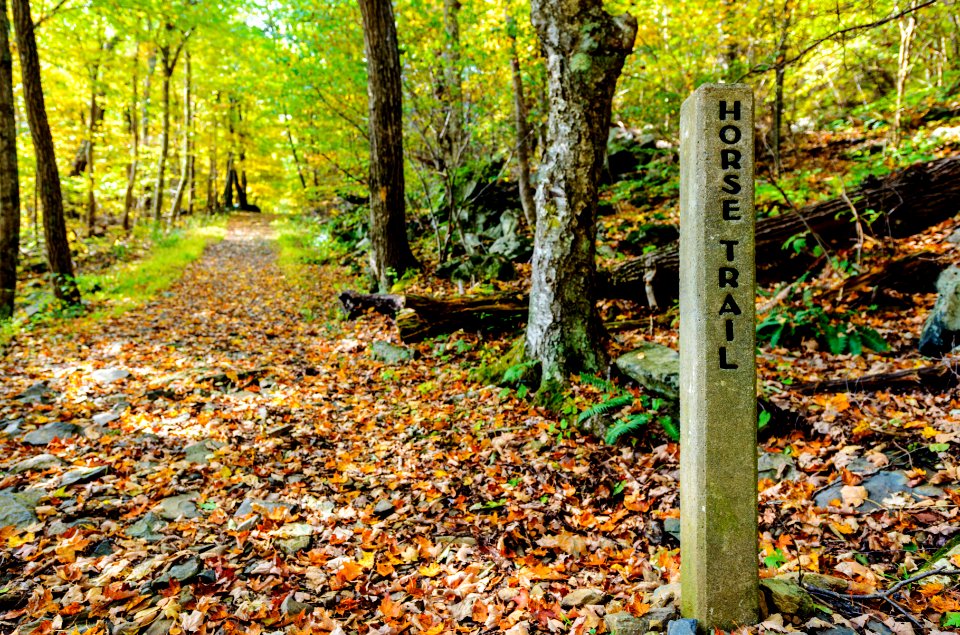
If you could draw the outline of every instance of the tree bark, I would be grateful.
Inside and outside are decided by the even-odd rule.
[[[0,321],[12,317],[16,291],[20,230],[19,179],[16,142],[15,104],[13,90],[12,57],[9,38],[10,25],[8,21],[6,0],[0,0]]]
[[[756,225],[756,257],[758,282],[764,284],[789,279],[807,270],[820,259],[807,248],[798,253],[782,247],[792,237],[812,233],[828,248],[850,248],[857,243],[859,236],[851,211],[852,204],[861,217],[870,209],[881,213],[868,230],[877,238],[901,238],[913,235],[954,216],[960,206],[960,156],[912,165],[881,179],[871,178],[843,197],[810,205],[796,211],[787,211],[779,216],[759,220]],[[678,296],[680,266],[677,245],[672,243],[642,257],[627,261],[601,276],[601,296],[632,299],[653,309],[667,309]]]
[[[95,191],[96,183],[94,157],[95,137],[98,122],[97,113],[103,110],[98,106],[97,93],[97,84],[99,73],[99,63],[91,73],[90,111],[89,115],[86,146],[87,198],[86,211],[87,237],[93,236],[95,231],[96,209],[96,202]]]
[[[160,154],[158,159],[156,180],[153,194],[152,211],[153,218],[156,223],[160,223],[162,216],[162,208],[165,183],[165,173],[167,157],[169,152],[170,128],[170,101],[171,78],[174,69],[170,62],[170,52],[168,47],[162,47],[161,52],[162,74],[162,125]]]
[[[189,187],[189,183],[191,159],[191,128],[192,122],[191,99],[191,67],[189,51],[185,51],[184,56],[183,119],[183,138],[181,174],[173,203],[171,209],[171,223],[175,223],[180,215],[184,197]]]
[[[406,232],[404,179],[401,70],[395,20],[391,0],[359,0],[363,20],[365,52],[367,57],[370,155],[369,179],[370,197],[370,236],[371,244],[370,263],[374,279],[381,290],[388,290],[393,280],[402,277],[407,270],[419,266],[409,246]]]
[[[80,293],[76,284],[64,217],[62,194],[53,141],[46,113],[34,27],[30,12],[29,0],[13,0],[13,12],[21,70],[25,107],[36,157],[36,172],[39,195],[43,209],[44,231],[47,258],[56,297],[64,304],[72,306],[80,304]]]
[[[883,390],[892,390],[907,391],[921,389],[936,391],[943,391],[953,387],[960,383],[960,368],[947,361],[942,363],[885,373],[872,374],[850,379],[834,379],[809,382],[792,385],[791,391],[801,394],[813,394],[835,392],[865,392]]]
[[[130,162],[127,167],[127,184],[124,199],[124,208],[122,224],[124,230],[129,232],[131,228],[131,214],[134,207],[139,155],[139,129],[137,120],[138,100],[138,81],[139,43],[137,43],[136,50],[133,61],[133,69],[131,86],[132,90],[132,96],[129,113],[129,132],[131,136]]]
[[[512,16],[507,16],[507,28],[511,43],[510,51],[512,78],[514,93],[514,110],[516,133],[516,150],[518,161],[518,180],[522,209],[527,225],[534,228],[536,221],[536,211],[533,192],[530,181],[530,167],[532,132],[529,122],[526,102],[516,42],[517,38],[516,23]]]
[[[606,361],[601,339],[601,327],[594,297],[596,279],[595,238],[598,187],[606,149],[615,86],[627,55],[632,51],[638,25],[628,13],[615,18],[604,11],[601,0],[532,0],[532,20],[547,60],[549,103],[547,153],[540,167],[540,181],[536,195],[537,220],[532,272],[529,317],[526,333],[526,356],[540,363],[541,388],[566,383],[572,372],[599,370]]]

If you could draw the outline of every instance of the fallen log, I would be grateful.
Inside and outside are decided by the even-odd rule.
[[[814,239],[831,249],[847,248],[856,244],[862,232],[880,239],[911,236],[954,216],[960,208],[960,156],[912,165],[883,179],[869,178],[859,187],[838,198],[814,204],[774,217],[759,220],[756,225],[756,256],[758,281],[762,284],[789,279],[807,270],[817,259],[809,248],[798,253],[782,248],[787,240],[797,235],[814,234],[808,242],[812,248]],[[600,293],[602,297],[631,299],[654,310],[668,309],[678,296],[680,263],[677,243],[657,249],[641,257],[629,260],[600,275]],[[869,227],[865,222],[869,212],[878,214]]]
[[[801,383],[791,386],[789,390],[802,394],[812,394],[836,392],[867,392],[883,390],[907,390],[924,389],[932,391],[944,391],[960,383],[960,366],[956,361],[951,365],[946,359],[943,363],[891,372],[867,375],[853,379],[835,379]]]
[[[931,252],[926,250],[891,259],[874,271],[868,271],[845,280],[841,288],[845,297],[851,297],[854,304],[859,305],[888,302],[891,291],[903,294],[936,293],[936,281],[940,273],[952,263],[955,258],[952,254]]]
[[[518,328],[525,322],[528,309],[528,298],[522,294],[497,294],[481,296],[459,296],[440,298],[418,295],[362,294],[348,290],[340,294],[339,298],[349,318],[352,319],[370,310],[395,318],[403,342],[417,342],[434,336],[459,330],[488,333],[509,331]]]

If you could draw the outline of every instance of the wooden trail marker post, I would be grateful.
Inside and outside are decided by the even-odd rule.
[[[698,619],[700,630],[726,629],[758,622],[758,580],[755,327],[754,143],[752,89],[742,84],[710,84],[701,86],[684,102],[681,113],[680,368],[681,468],[681,600],[683,617]]]

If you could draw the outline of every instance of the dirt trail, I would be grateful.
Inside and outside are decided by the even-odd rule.
[[[407,622],[424,631],[487,630],[528,621],[536,608],[544,621],[560,619],[559,599],[572,588],[592,583],[629,602],[638,581],[663,577],[633,547],[646,521],[630,518],[614,485],[624,478],[609,449],[550,443],[546,423],[535,411],[494,389],[469,384],[457,357],[474,342],[426,344],[414,360],[391,366],[373,358],[371,343],[392,338],[392,327],[381,318],[325,324],[305,321],[300,313],[307,292],[332,298],[338,274],[321,270],[314,290],[289,283],[277,266],[266,218],[234,218],[226,239],[209,249],[164,296],[130,313],[70,331],[63,328],[27,334],[0,360],[4,380],[0,394],[1,458],[0,524],[19,523],[2,533],[0,632],[28,632],[35,626],[93,625],[129,633],[158,621],[157,634],[175,622],[186,628],[205,623],[208,634],[287,624],[314,625],[318,631],[393,632]],[[634,469],[652,475],[655,458]],[[659,501],[668,510],[675,496],[664,491]],[[611,562],[626,568],[611,577]]]

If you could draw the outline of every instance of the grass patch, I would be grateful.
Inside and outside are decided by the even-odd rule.
[[[203,225],[197,224],[166,232],[154,229],[150,236],[151,248],[144,258],[127,262],[121,262],[103,271],[91,274],[81,274],[76,278],[83,297],[84,307],[67,309],[61,307],[46,284],[26,289],[18,298],[18,305],[13,319],[0,323],[0,346],[6,345],[21,332],[71,318],[83,317],[87,320],[95,321],[105,316],[117,315],[143,305],[168,288],[181,277],[185,268],[200,257],[207,245],[220,241],[225,235],[226,218],[211,220]],[[84,316],[87,309],[92,311]]]

